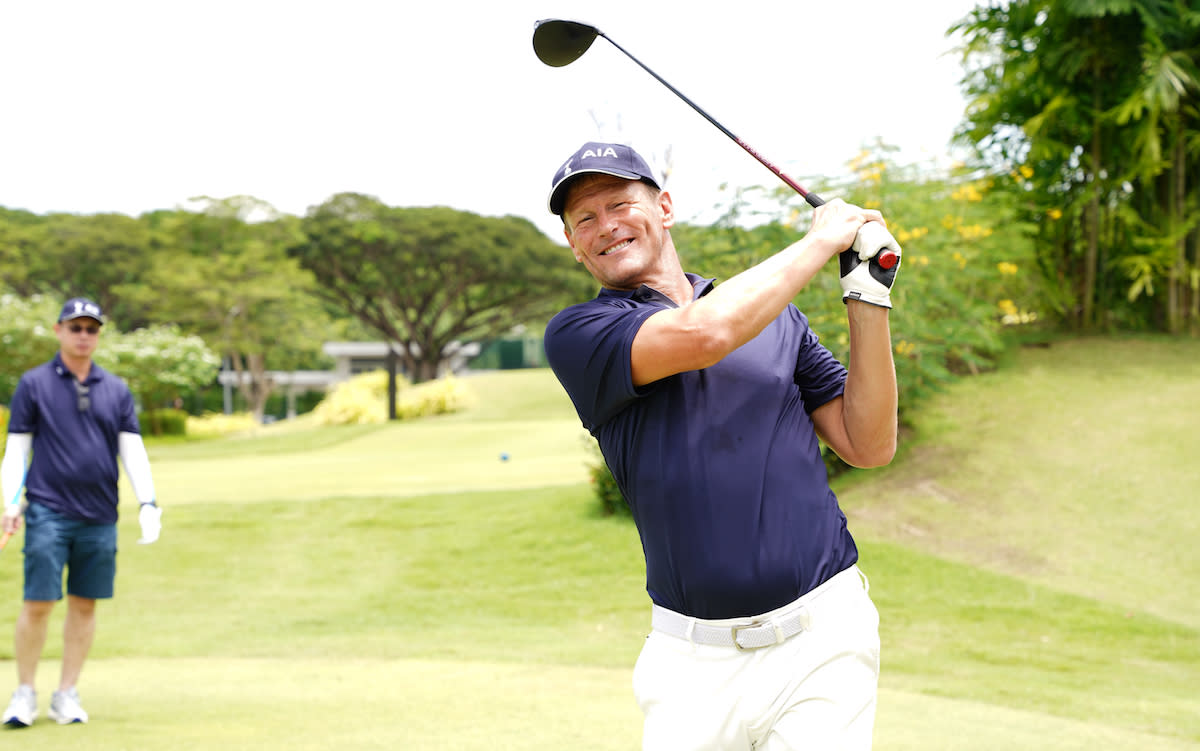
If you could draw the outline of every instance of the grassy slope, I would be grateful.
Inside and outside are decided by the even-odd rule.
[[[1200,581],[1200,556],[1188,541],[1200,537],[1200,514],[1195,506],[1200,479],[1196,432],[1200,422],[1200,342],[1138,339],[1118,340],[1097,338],[1060,342],[1049,347],[1022,350],[1002,371],[970,379],[922,408],[912,447],[890,469],[858,478],[840,495],[857,531],[1200,628],[1200,602],[1194,582]]]
[[[627,684],[646,621],[639,546],[630,525],[593,517],[580,466],[589,457],[569,406],[545,371],[484,375],[472,383],[489,396],[469,415],[406,425],[314,433],[291,428],[251,440],[150,447],[161,497],[170,504],[163,541],[154,547],[123,546],[117,599],[103,606],[101,632],[83,686],[96,722],[87,729],[90,748],[324,748],[347,741],[370,748],[637,748],[638,718]],[[905,455],[891,469],[858,475],[838,488],[862,546],[884,622],[885,664],[877,749],[1125,746],[1183,749],[1200,748],[1199,635],[1190,602],[1166,586],[1129,587],[1124,582],[1161,578],[1194,593],[1196,552],[1178,542],[1198,514],[1181,498],[1163,522],[1121,534],[1158,497],[1187,488],[1188,461],[1173,457],[1165,480],[1124,493],[1112,461],[1094,467],[1087,510],[1101,520],[1077,525],[1069,542],[1039,533],[1045,519],[1070,518],[1071,493],[1042,494],[1031,504],[1010,487],[1035,482],[1040,468],[1081,461],[1079,444],[1124,446],[1132,420],[1078,405],[1114,404],[1133,382],[1186,410],[1188,362],[1200,361],[1194,344],[1073,342],[1021,353],[1006,371],[964,384],[929,406]],[[1137,456],[1168,457],[1183,440],[1170,432],[1177,415],[1158,410],[1168,441],[1137,447]],[[1110,418],[1079,423],[1065,441],[1048,438],[1058,422],[1090,414]],[[70,730],[38,726],[39,748],[54,749]],[[19,589],[19,557],[0,558],[0,577]],[[504,489],[422,495],[438,482],[411,479],[428,474],[450,489],[488,486]],[[1005,441],[1007,418],[1020,410],[1026,430]],[[11,624],[17,603],[0,601],[0,624]],[[1177,569],[1162,572],[1163,549],[1174,549]],[[7,628],[0,625],[0,658],[11,655]],[[137,536],[132,514],[125,514],[122,540]],[[38,683],[48,693],[55,666],[47,664]],[[1034,461],[1014,457],[1031,444],[1041,446]],[[1118,550],[1125,565],[1112,565],[1105,551]],[[1095,575],[1076,578],[1074,569],[1087,565]],[[1155,410],[1136,412],[1149,426]],[[342,481],[325,490],[326,474]]]

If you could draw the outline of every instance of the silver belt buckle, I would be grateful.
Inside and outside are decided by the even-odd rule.
[[[753,623],[731,627],[731,633],[733,645],[738,652],[751,651],[775,645],[776,641],[767,644],[752,646],[743,646],[739,643],[738,638],[739,631],[765,626],[770,624],[765,622],[755,622]]]

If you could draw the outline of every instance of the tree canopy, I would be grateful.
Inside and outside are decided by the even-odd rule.
[[[1059,287],[1052,300],[1065,320],[1083,329],[1104,326],[1160,328],[1172,332],[1200,327],[1200,182],[1193,177],[1200,173],[1200,66],[1200,9],[1184,0],[1014,0],[981,4],[954,30],[963,33],[964,87],[969,103],[961,133],[991,170],[1019,174],[1027,181],[1024,211],[1037,220],[1040,259],[1044,275]]]
[[[516,217],[487,217],[443,207],[396,208],[361,194],[343,193],[310,210],[300,224],[304,238],[289,253],[317,277],[316,293],[356,317],[387,341],[400,344],[399,354],[415,382],[437,377],[439,362],[461,343],[499,337],[520,323],[543,322],[567,301],[577,301],[593,283],[577,270],[571,253],[547,238],[528,220]]]

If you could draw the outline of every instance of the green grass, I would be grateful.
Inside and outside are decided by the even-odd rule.
[[[253,749],[269,748],[638,749],[641,723],[628,682],[648,622],[640,546],[630,523],[598,516],[583,477],[589,449],[570,405],[546,370],[473,376],[480,403],[468,413],[406,424],[336,430],[281,425],[252,438],[150,445],[156,483],[165,509],[162,541],[138,547],[135,513],[125,508],[116,599],[101,605],[99,635],[80,687],[94,721],[85,728],[40,723],[21,733],[40,749]],[[838,482],[882,618],[883,666],[876,749],[1147,748],[1200,750],[1200,631],[1195,600],[1197,572],[1194,452],[1200,344],[1135,339],[1070,341],[1018,352],[1002,370],[956,386],[923,408],[894,466]],[[11,589],[0,605],[0,657],[11,670],[11,626],[20,603],[19,537],[0,558],[0,577]],[[56,679],[61,607],[38,678],[45,697]]]

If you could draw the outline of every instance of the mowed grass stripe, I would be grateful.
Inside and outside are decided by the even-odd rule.
[[[28,730],[2,731],[8,740],[46,751],[137,749],[141,751],[258,751],[264,748],[321,751],[332,748],[479,751],[520,751],[567,748],[582,751],[635,751],[640,748],[640,714],[631,696],[627,669],[429,660],[374,660],[298,657],[290,659],[108,659],[98,662],[88,675],[86,700],[94,718],[90,725],[61,727],[43,719]],[[882,688],[874,744],[876,751],[1010,751],[1014,748],[1089,751],[1096,748],[1154,749],[1158,751],[1195,751],[1197,743],[1115,727],[1101,720],[1073,720],[966,700],[930,696]]]

